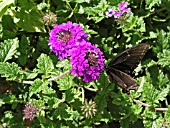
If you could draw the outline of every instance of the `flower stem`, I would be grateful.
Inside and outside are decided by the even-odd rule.
[[[157,108],[142,102],[143,101],[135,100],[136,99],[132,100],[136,103],[141,104],[143,106],[153,109],[157,111],[168,111],[168,108]]]
[[[84,90],[83,86],[82,88],[81,86],[82,94],[82,103],[84,103],[85,97],[84,92],[85,94]]]
[[[86,89],[93,92],[97,92],[99,90],[97,89],[90,88],[86,87],[83,87]]]
[[[62,74],[58,76],[52,77],[54,78],[49,78],[48,81],[52,81],[57,80],[60,78],[61,78],[66,75],[71,71],[69,70],[67,71]],[[35,82],[33,81],[24,81],[21,83],[26,84],[33,84]]]
[[[48,81],[52,81],[57,80],[60,78],[61,78],[66,75],[71,71],[69,70],[60,75],[52,78],[49,78]]]

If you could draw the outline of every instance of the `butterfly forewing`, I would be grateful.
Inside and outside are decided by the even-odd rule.
[[[149,47],[149,45],[145,43],[140,43],[142,44],[139,44],[128,49],[118,55],[110,62],[108,66],[112,67],[116,67],[119,66],[120,68],[121,64],[123,66],[127,66],[125,67],[130,69],[129,70],[136,66],[142,59]]]
[[[129,94],[131,89],[132,91],[136,86],[137,88],[138,84],[135,79],[134,79],[129,75],[125,73],[132,72],[133,69],[142,59],[149,47],[149,45],[145,43],[141,43],[126,50],[118,55],[113,59],[112,60],[108,65],[107,70],[107,74],[109,75],[110,79],[115,79],[119,86],[122,88],[123,92]]]

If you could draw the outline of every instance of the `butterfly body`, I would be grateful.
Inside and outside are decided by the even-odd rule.
[[[145,43],[141,43],[141,44],[136,45],[124,51],[118,55],[113,59],[111,61],[108,65],[106,69],[107,74],[109,75],[109,79],[112,84],[113,80],[113,78],[122,89],[122,91],[128,94],[130,94],[130,90],[134,90],[135,88],[139,86],[135,79],[134,79],[129,75],[142,59],[149,47],[149,45]]]

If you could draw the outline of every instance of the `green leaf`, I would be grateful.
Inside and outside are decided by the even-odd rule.
[[[24,73],[26,78],[24,79],[33,79],[39,74],[34,71],[29,70],[25,70],[23,73],[23,75]]]
[[[146,1],[146,6],[145,4],[146,9],[150,9],[150,11],[152,7],[156,5],[158,5],[162,3],[162,1],[158,0],[146,0],[145,3]]]
[[[16,13],[16,20],[17,18],[16,22],[17,20],[16,24],[21,28],[29,32],[46,32],[41,16],[37,9],[32,7],[29,11],[27,10],[24,9],[26,8],[21,8],[21,10],[17,12]]]
[[[3,34],[2,38],[5,40],[9,39],[13,39],[16,38],[16,34],[18,34],[16,32],[18,29],[17,25],[14,23],[13,18],[12,16],[8,15],[4,15],[2,18],[2,22],[3,32],[2,30]]]
[[[151,31],[149,32],[149,36],[146,36],[141,39],[141,41],[144,40],[153,39],[157,38],[157,36],[155,32]]]
[[[154,111],[150,111],[149,109],[145,109],[144,114],[143,112],[142,117],[144,117],[143,123],[144,123],[145,128],[161,128],[162,127],[162,123],[163,119],[161,115],[163,113],[157,113]]]
[[[29,91],[30,89],[30,96],[32,96],[32,94],[36,94],[41,92],[41,90],[44,94],[45,93],[48,91],[48,87],[47,84],[48,86],[48,81],[43,81],[39,79],[36,79],[32,85],[31,84]]]
[[[167,8],[165,9],[169,11],[167,12],[170,12],[170,3],[169,5],[170,1],[165,1],[164,8]]]
[[[71,68],[71,67],[70,63],[68,59],[64,59],[66,60],[58,61],[58,64],[57,62],[56,67],[60,68],[64,68],[64,70],[70,70]]]
[[[67,90],[72,87],[77,86],[77,85],[73,80],[74,76],[73,76],[69,74],[66,75],[61,78],[57,80],[57,82],[59,85],[58,84],[59,90]]]
[[[49,75],[54,68],[53,62],[52,61],[49,56],[48,56],[45,54],[41,54],[37,61],[38,61],[37,67],[38,67],[37,71],[38,69],[38,73],[40,73],[44,74],[45,78],[51,77]]]
[[[32,48],[29,46],[29,42],[28,38],[24,35],[23,35],[19,44],[19,50],[20,54],[18,58],[19,63],[23,66],[27,63],[27,58],[28,60],[29,53]]]
[[[12,56],[17,52],[16,48],[17,49],[19,45],[19,42],[17,38],[14,39],[6,40],[5,40],[3,44],[2,42],[2,45],[0,47],[0,62],[5,62],[10,59],[12,58]]]
[[[76,101],[74,100],[80,97],[78,96],[82,95],[81,94],[80,90],[73,88],[68,88],[70,89],[66,90],[65,95],[65,99],[68,103]]]
[[[146,32],[145,23],[143,19],[144,18],[139,17],[137,23],[138,27],[137,25],[137,29],[141,32]]]
[[[168,85],[166,88],[160,89],[162,90],[158,93],[157,100],[158,100],[162,101],[166,99],[167,95],[168,95],[170,90]],[[169,85],[170,85],[170,84],[169,83]]]
[[[168,105],[168,110],[165,114],[165,118],[166,120],[170,120],[170,105]]]
[[[44,82],[47,84],[45,85],[41,85],[45,88],[42,90],[43,96],[42,94],[40,98],[46,103],[48,103],[48,109],[50,109],[50,110],[58,107],[60,103],[63,103],[65,101],[63,97],[63,99],[59,99],[56,93],[56,92],[57,91],[52,88],[48,86],[47,87],[48,82]]]
[[[158,60],[159,58],[158,63],[159,64],[164,67],[168,69],[169,71],[170,69],[170,49],[168,50],[163,50],[163,53],[158,53]]]
[[[103,88],[104,86],[109,85],[108,75],[105,73],[101,73],[97,83],[98,86]]]
[[[84,13],[88,15],[87,19],[88,17],[88,20],[94,20],[96,24],[97,23],[101,21],[101,20],[105,18],[104,12],[106,11],[107,7],[106,8],[107,2],[106,0],[101,0],[98,4],[97,6],[93,7],[85,7],[84,9]]]
[[[70,117],[71,116],[68,112],[68,108],[69,109],[67,105],[66,104],[62,104],[54,111],[53,116],[54,117],[60,120],[62,119],[66,119]]]
[[[3,99],[3,103],[4,102],[8,104],[12,104],[17,101],[17,97],[14,95],[10,93],[9,95],[4,97]]]
[[[7,7],[11,4],[15,2],[15,0],[4,0],[0,2],[0,18],[1,18],[3,14],[7,11]]]
[[[169,82],[169,80],[167,74],[165,74],[160,70],[159,70],[157,78],[158,79],[157,86],[158,84],[160,88],[164,88],[168,86]],[[155,81],[156,81],[156,80],[155,79]]]
[[[62,104],[62,100],[58,99],[60,98],[52,97],[48,97],[48,101],[49,109],[52,108],[50,109],[57,108],[58,107],[61,102]]]
[[[157,39],[158,39],[156,43],[155,44],[154,43],[155,47],[153,47],[153,50],[155,54],[158,54],[159,52],[163,52],[163,50],[169,50],[170,48],[169,37],[170,39],[170,32],[167,33],[163,30],[159,31],[157,33]]]
[[[6,77],[7,80],[21,80],[21,76],[22,78],[21,73],[21,69],[17,64],[13,62],[13,63],[4,62],[3,64],[1,61],[0,66],[0,73],[2,77]]]
[[[100,112],[104,110],[103,109],[107,107],[107,100],[106,102],[107,95],[109,88],[110,87],[105,86],[105,87],[101,89],[103,90],[99,92],[95,97],[95,101],[98,107],[98,111]]]
[[[169,93],[169,80],[167,76],[163,74],[163,72],[155,67],[154,67],[150,69],[150,73],[151,74],[147,73],[147,81],[145,83],[143,87],[143,91],[142,96],[146,100],[148,104],[158,107],[159,101],[162,101],[166,99],[166,97]]]
[[[126,24],[123,26],[122,31],[125,32],[133,29],[137,26],[138,18],[139,17],[135,16],[131,15],[127,20]]]
[[[81,14],[85,13],[84,12],[84,10],[83,6],[80,5],[78,13]]]
[[[91,29],[90,30],[88,25],[84,25],[86,26],[82,26],[84,27],[84,31],[89,34],[98,34],[98,32]]]
[[[46,53],[49,53],[51,50],[48,43],[49,39],[49,36],[45,34],[46,36],[41,37],[43,36],[39,37],[39,38],[37,46],[38,49],[41,50]],[[53,55],[55,55],[57,57],[54,53]]]
[[[135,32],[138,32],[137,34],[139,34],[139,32],[141,33],[142,32],[146,32],[145,23],[143,18],[137,16],[133,16],[133,14],[131,14],[126,21],[123,27],[122,28],[123,32],[130,31],[131,30],[135,30]]]
[[[1,97],[0,102],[0,106],[1,108],[4,103],[5,105],[5,103]]]
[[[34,80],[34,83],[32,85],[31,87],[30,85],[30,92],[34,94],[35,94],[41,91],[42,89],[43,82],[39,79]]]

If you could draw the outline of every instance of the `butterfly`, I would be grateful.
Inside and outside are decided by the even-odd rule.
[[[129,75],[127,75],[133,71],[133,70],[139,63],[142,59],[149,48],[149,45],[145,43],[141,43],[141,44],[136,45],[126,50],[119,54],[114,58],[111,61],[106,68],[106,73],[108,74],[110,82],[113,83],[113,78],[122,89],[122,92],[129,94],[130,94],[130,90],[133,90],[139,86],[136,80]]]

